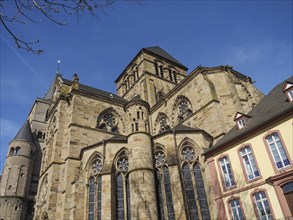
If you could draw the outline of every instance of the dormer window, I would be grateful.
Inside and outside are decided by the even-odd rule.
[[[234,121],[236,121],[238,128],[239,129],[241,129],[247,126],[248,116],[242,113],[237,112],[234,118]]]
[[[289,82],[287,81],[284,86],[283,89],[283,91],[286,95],[290,103],[291,102],[293,101],[293,82]]]

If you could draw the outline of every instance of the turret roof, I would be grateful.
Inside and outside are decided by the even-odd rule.
[[[19,140],[29,141],[29,142],[33,143],[33,138],[31,130],[30,124],[28,120],[26,120],[26,121],[18,132],[17,134],[12,141]]]

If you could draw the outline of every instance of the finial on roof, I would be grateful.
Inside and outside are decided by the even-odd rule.
[[[56,61],[58,62],[57,69],[57,74],[59,74],[60,65],[61,61],[60,60]]]

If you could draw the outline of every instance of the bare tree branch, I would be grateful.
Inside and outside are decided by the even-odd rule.
[[[11,28],[10,25],[14,22],[22,24],[33,23],[39,23],[42,19],[37,20],[31,14],[38,12],[49,20],[56,24],[61,26],[66,24],[66,22],[58,19],[58,14],[65,14],[69,16],[75,16],[78,22],[80,16],[87,13],[92,16],[99,20],[98,14],[101,12],[104,12],[103,9],[109,6],[113,5],[116,0],[66,0],[68,1],[60,0],[14,0],[15,10],[12,14],[8,14],[8,13],[5,9],[5,2],[11,4],[11,1],[0,0],[0,18],[1,24],[15,42],[16,46],[23,49],[36,54],[39,54],[43,52],[42,50],[34,48],[35,44],[39,42],[38,40],[33,42],[29,42],[18,37]]]

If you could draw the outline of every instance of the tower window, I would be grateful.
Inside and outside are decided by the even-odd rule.
[[[164,77],[164,69],[162,65],[160,67],[160,74],[163,79]]]
[[[20,151],[21,148],[20,147],[16,147],[14,153],[14,155],[18,155]]]
[[[135,126],[135,131],[138,131],[138,123],[136,121]]]
[[[137,119],[140,119],[140,113],[141,112],[137,111]]]
[[[173,70],[174,80],[176,84],[177,82],[177,75],[175,74],[178,74],[174,71]]]
[[[8,188],[8,190],[11,190],[12,189],[12,185],[9,185]]]
[[[173,81],[173,75],[172,70],[169,69],[169,75],[170,81]]]
[[[9,155],[13,155],[14,153],[14,147],[12,147],[11,149],[10,147]]]

